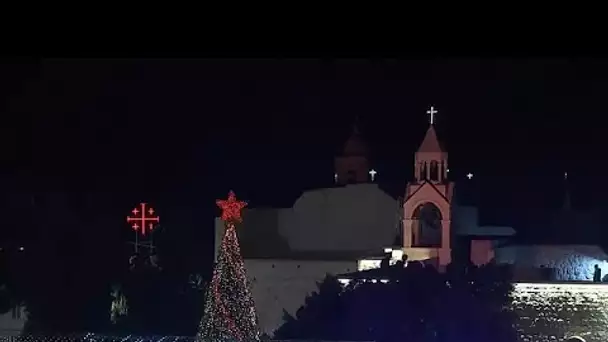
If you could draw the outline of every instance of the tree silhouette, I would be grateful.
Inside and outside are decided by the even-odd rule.
[[[334,335],[334,315],[341,313],[344,308],[344,303],[341,296],[342,291],[342,287],[337,278],[327,275],[325,279],[318,284],[318,291],[312,293],[306,297],[304,306],[297,311],[295,317],[284,311],[284,315],[285,323],[275,333],[275,339],[289,339],[296,335],[300,339],[322,339],[331,340]]]
[[[369,341],[401,341],[407,336],[408,341],[439,342],[459,340],[476,341],[515,341],[515,332],[512,326],[514,316],[506,309],[511,289],[508,270],[497,265],[490,265],[477,268],[472,266],[462,267],[452,266],[447,273],[440,273],[431,267],[422,267],[412,263],[410,267],[402,268],[391,267],[383,270],[374,270],[379,278],[387,281],[374,283],[354,280],[340,292],[336,288],[340,285],[335,278],[328,277],[319,286],[319,290],[308,297],[303,307],[299,309],[295,317],[286,315],[286,321],[276,332],[275,339],[303,339]]]

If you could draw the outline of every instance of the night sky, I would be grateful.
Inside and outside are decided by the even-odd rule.
[[[439,111],[435,122],[440,139],[450,152],[451,178],[463,180],[466,173],[473,172],[477,196],[486,214],[512,217],[531,208],[559,208],[562,198],[563,172],[568,170],[574,208],[596,208],[606,206],[608,186],[604,176],[606,97],[608,90],[608,62],[593,60],[354,60],[332,61],[300,60],[87,60],[6,61],[0,67],[1,150],[4,223],[2,237],[9,240],[33,240],[56,235],[78,235],[78,241],[101,238],[108,243],[131,236],[123,218],[140,200],[152,203],[160,214],[163,227],[174,232],[173,241],[199,241],[208,251],[214,216],[218,214],[214,200],[232,189],[253,207],[290,206],[303,190],[333,184],[333,157],[348,137],[356,117],[362,134],[369,143],[379,182],[399,194],[412,174],[413,154],[428,127],[427,108],[433,104]],[[56,214],[58,223],[68,216],[81,223],[70,225],[57,224],[57,233],[44,224],[29,222],[31,206]]]

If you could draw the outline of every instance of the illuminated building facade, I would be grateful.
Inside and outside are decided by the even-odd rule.
[[[457,180],[449,168],[447,151],[439,142],[434,126],[430,124],[414,157],[413,177],[406,187],[394,192],[384,186],[382,170],[373,170],[368,148],[358,130],[354,130],[344,148],[336,157],[334,174],[327,177],[334,185],[303,192],[289,208],[246,209],[243,213],[244,221],[238,232],[242,252],[250,280],[262,331],[270,335],[283,323],[284,312],[294,315],[306,298],[329,273],[335,275],[378,268],[386,251],[391,254],[390,263],[418,261],[441,269],[457,258],[466,259],[479,266],[491,261],[512,264],[518,281],[545,282],[549,280],[562,281],[590,281],[595,263],[608,273],[607,256],[598,246],[580,244],[567,246],[554,244],[521,245],[515,238],[515,229],[507,225],[486,225],[479,222],[478,207],[464,202],[467,188],[476,183],[476,178],[461,172]],[[219,218],[216,222],[216,243],[219,243],[224,228]]]

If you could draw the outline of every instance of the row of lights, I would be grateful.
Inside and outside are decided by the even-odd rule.
[[[376,176],[378,172],[376,170],[372,169],[368,172],[370,174],[372,182],[373,180],[374,182],[375,176]],[[472,175],[474,174],[469,172],[466,176],[469,180],[472,179],[474,175]],[[445,170],[449,173],[450,171],[449,169]]]
[[[378,173],[375,169],[371,169],[368,173],[371,177],[371,181],[373,182],[374,181],[376,176]],[[470,181],[472,179],[474,175],[472,175],[474,174],[469,172],[466,176]],[[337,180],[338,175],[337,174],[334,174],[334,178]],[[448,168],[447,170],[448,174],[450,171]]]
[[[374,182],[376,176],[378,172],[374,169],[371,169],[368,173],[370,174],[372,182],[373,180]],[[474,176],[474,174],[470,172],[466,174],[466,176],[470,181]],[[564,179],[567,179],[568,177],[568,173],[566,172],[564,172]],[[449,169],[445,170],[449,173],[450,171]],[[334,176],[337,177],[337,174]]]

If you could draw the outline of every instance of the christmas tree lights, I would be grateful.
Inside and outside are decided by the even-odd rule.
[[[249,288],[244,265],[240,250],[235,224],[242,221],[241,211],[248,203],[237,200],[235,195],[231,190],[227,200],[219,200],[215,202],[222,210],[222,217],[226,230],[221,244],[217,262],[213,272],[212,280],[206,295],[204,311],[196,338],[196,342],[209,341],[253,342],[261,340],[257,322],[257,317],[253,300]]]

